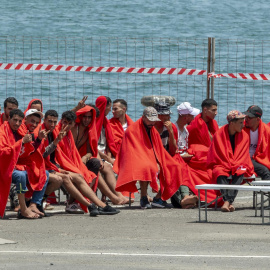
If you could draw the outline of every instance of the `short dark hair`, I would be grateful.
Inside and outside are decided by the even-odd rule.
[[[203,108],[205,107],[210,108],[212,106],[218,106],[217,102],[213,99],[206,99],[202,102],[201,107]]]
[[[62,119],[66,119],[68,122],[72,122],[70,121],[74,122],[75,121],[77,117],[75,113],[72,111],[65,111],[64,113],[63,111],[62,118]]]
[[[127,102],[123,99],[117,99],[113,101],[113,104],[118,103],[119,103],[125,107],[127,108]]]
[[[25,116],[23,112],[19,109],[15,109],[11,110],[9,115],[10,119],[13,118],[14,115],[18,115],[20,117],[24,118]]]
[[[11,103],[17,106],[18,108],[18,104],[19,105],[17,100],[13,97],[9,97],[5,99],[7,100],[4,101],[4,108],[8,107],[7,106],[7,103]]]
[[[100,109],[99,111],[98,107],[91,103],[90,103],[86,105],[93,107],[95,109],[96,113],[96,118],[98,118],[100,114]]]
[[[48,110],[45,114],[45,119],[49,116],[57,117],[58,119],[58,115],[57,111],[53,110]]]
[[[30,104],[32,105],[36,104],[40,104],[42,107],[42,102],[39,100],[35,100]]]
[[[105,96],[104,97],[106,98],[107,102],[106,106],[111,103],[112,103],[112,101],[109,97]]]

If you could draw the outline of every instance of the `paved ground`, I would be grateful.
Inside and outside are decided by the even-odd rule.
[[[208,217],[210,223],[198,223],[198,210],[162,209],[140,210],[137,196],[131,209],[123,207],[120,214],[113,216],[100,216],[93,219],[87,215],[72,215],[64,213],[64,205],[57,206],[52,211],[53,217],[36,220],[17,220],[15,215],[12,211],[7,212],[9,219],[0,220],[0,262],[0,269],[64,269],[202,269],[269,269],[270,259],[270,225],[261,225],[261,217],[254,217],[254,211],[252,207],[252,194],[240,192],[234,205],[238,208],[234,213],[223,213],[210,209]],[[6,243],[8,239],[12,243]]]

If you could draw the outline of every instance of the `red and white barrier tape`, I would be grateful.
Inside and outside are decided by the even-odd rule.
[[[224,73],[220,74],[210,73],[208,75],[206,70],[202,70],[179,68],[146,68],[124,67],[103,67],[81,66],[55,65],[41,64],[26,64],[18,63],[20,64],[8,63],[0,63],[0,70],[23,70],[46,71],[69,71],[94,72],[117,73],[130,73],[134,74],[136,73],[140,74],[144,73],[151,74],[156,74],[179,75],[207,75],[209,79],[210,77],[219,78],[223,77],[236,79],[237,78],[251,80],[270,80],[270,74],[246,73]]]

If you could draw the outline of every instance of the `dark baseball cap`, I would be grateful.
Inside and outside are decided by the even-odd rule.
[[[261,108],[259,106],[255,105],[251,105],[247,110],[248,111],[243,112],[246,116],[251,117],[257,117],[261,118],[263,113]]]

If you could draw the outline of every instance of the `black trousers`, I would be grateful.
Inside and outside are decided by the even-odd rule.
[[[220,184],[228,185],[230,184],[235,185],[239,185],[242,183],[244,175],[239,175],[241,176],[234,175],[232,176],[232,180],[228,179],[228,177],[226,176],[222,176],[222,175],[217,178],[217,183]],[[237,196],[238,192],[238,190],[220,190],[221,194],[223,195],[223,199],[224,201],[228,201],[231,205],[234,201],[236,196]]]
[[[261,180],[270,180],[270,173],[269,169],[265,166],[257,162],[253,159],[251,159],[251,160],[253,164],[255,173],[263,179]]]

